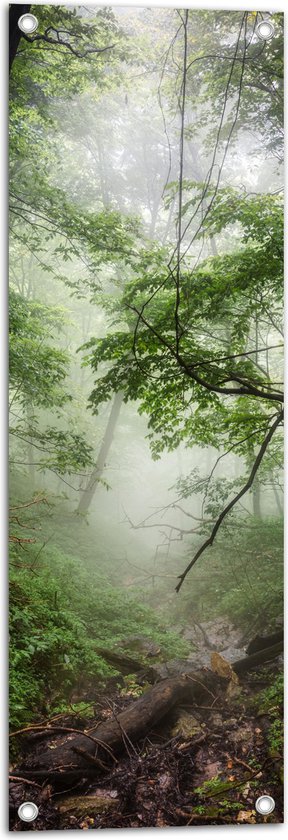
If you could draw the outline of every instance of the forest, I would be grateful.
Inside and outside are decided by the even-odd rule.
[[[88,829],[280,823],[283,817],[283,13],[134,7],[9,5],[10,72],[9,133],[9,500],[10,830]],[[34,823],[22,823],[17,811],[22,801],[36,802],[39,812]],[[38,28],[28,35],[17,26],[22,13],[37,15]],[[254,806],[261,795],[273,796],[276,809],[265,817]],[[271,22],[271,37],[262,40],[258,23]]]

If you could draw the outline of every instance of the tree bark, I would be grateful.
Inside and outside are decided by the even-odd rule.
[[[248,655],[256,653],[260,651],[271,647],[276,644],[280,643],[284,644],[284,632],[282,627],[279,630],[272,634],[266,636],[262,636],[258,635],[253,639],[250,642],[247,648],[247,653]]]
[[[165,679],[155,685],[125,710],[111,719],[102,723],[86,734],[63,731],[59,736],[60,728],[50,726],[43,730],[43,737],[53,736],[53,745],[40,743],[26,759],[24,764],[14,770],[15,775],[25,776],[25,778],[47,780],[57,786],[93,776],[103,768],[103,763],[107,764],[111,759],[111,750],[113,756],[126,748],[131,749],[131,745],[153,728],[180,702],[188,700],[199,703],[211,690],[218,691],[220,686],[227,684],[227,680],[210,671],[186,672],[177,678]],[[278,656],[283,648],[283,642],[247,657],[232,664],[233,669],[238,675]]]
[[[190,141],[187,145],[188,150],[191,156],[193,164],[193,175],[195,179],[200,182],[204,182],[205,178],[198,149],[194,142]],[[208,239],[211,247],[211,252],[213,256],[218,256],[218,251],[214,235],[208,235]],[[207,210],[208,205],[208,201],[204,200],[203,203],[203,207],[204,215]]]
[[[57,727],[53,741],[53,751],[47,745],[38,745],[37,755],[36,748],[21,767],[13,771],[16,775],[21,775],[31,779],[51,780],[54,784],[73,781],[93,775],[97,772],[97,758],[102,762],[109,762],[109,750],[118,753],[137,740],[151,730],[179,702],[188,697],[198,700],[207,692],[207,682],[215,684],[220,679],[213,674],[205,675],[201,672],[191,674],[189,679],[185,676],[164,680],[152,687],[124,711],[89,732],[89,737],[83,734],[57,735]],[[48,732],[53,737],[52,727],[46,730],[46,739]],[[99,750],[96,757],[97,746]]]
[[[252,487],[253,509],[253,514],[256,518],[260,519],[262,518],[261,503],[261,488],[259,480],[257,476],[254,481],[253,488]]]
[[[35,470],[34,455],[35,451],[33,445],[33,436],[29,436],[27,444],[27,456],[28,468],[30,483],[31,492],[33,493],[35,488]],[[33,410],[29,405],[26,410],[26,417],[28,430],[32,430],[33,426],[35,420]]]
[[[272,660],[280,655],[283,651],[283,640],[276,644],[272,645],[268,648],[263,649],[248,656],[244,659],[239,660],[233,663],[233,670],[239,675],[259,665]]]
[[[122,674],[126,675],[133,674],[144,674],[150,682],[155,682],[157,678],[157,671],[153,667],[125,654],[104,648],[99,647],[95,647],[96,652],[113,667]]]
[[[283,506],[278,489],[275,484],[273,480],[273,476],[271,476],[272,486],[274,496],[277,508],[278,513],[280,517],[283,517],[284,510]]]
[[[97,459],[97,461],[86,487],[81,496],[76,512],[83,514],[87,513],[91,504],[98,483],[104,470],[106,460],[114,435],[116,425],[118,420],[123,399],[123,392],[119,392],[115,394],[107,425]]]

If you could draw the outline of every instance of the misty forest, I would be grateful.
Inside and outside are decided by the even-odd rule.
[[[283,399],[282,253],[283,151],[282,93],[283,15],[255,12],[86,6],[10,5],[10,283],[9,306],[10,368],[9,430],[10,434],[10,809],[12,830],[120,828],[264,823],[254,804],[262,793],[274,796],[277,808],[263,821],[282,822],[282,672],[283,668],[282,549],[283,493],[282,479]],[[29,827],[16,814],[22,800],[38,802],[39,816]],[[17,18],[24,12],[37,14],[38,29],[29,35],[20,31]],[[256,27],[265,18],[274,24],[272,38],[261,40]]]

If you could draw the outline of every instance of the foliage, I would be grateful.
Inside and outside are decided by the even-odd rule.
[[[90,214],[80,209],[74,192],[70,200],[61,185],[61,146],[57,113],[57,107],[62,117],[63,108],[70,106],[73,98],[88,89],[94,100],[120,84],[122,76],[120,66],[129,59],[129,45],[112,11],[108,9],[89,10],[45,5],[36,10],[40,28],[36,36],[22,36],[10,77],[10,109],[9,116],[10,154],[10,216],[11,220],[10,247],[23,246],[49,274],[54,272],[49,259],[49,242],[54,259],[61,267],[59,273],[69,283],[69,271],[64,266],[77,256],[87,270],[95,273],[100,263],[129,258],[136,228],[133,219],[123,218],[116,210],[98,205]]]
[[[68,355],[53,348],[49,342],[52,338],[55,327],[53,323],[53,312],[43,305],[35,301],[29,302],[11,290],[9,300],[10,368],[9,372],[12,395],[16,392],[18,403],[48,407],[63,404],[69,397],[63,389],[63,383],[67,375],[68,361]]]
[[[134,266],[135,277],[124,288],[121,304],[115,306],[122,329],[114,322],[110,334],[101,339],[92,339],[82,348],[88,351],[85,361],[97,375],[94,389],[90,395],[90,406],[96,415],[100,404],[110,399],[113,393],[122,392],[125,400],[139,401],[139,412],[147,414],[152,455],[156,460],[164,450],[175,450],[182,442],[187,446],[213,447],[223,454],[233,452],[246,460],[247,474],[239,491],[240,495],[253,484],[257,469],[272,471],[268,443],[281,452],[282,441],[279,431],[284,417],[280,408],[283,397],[279,375],[279,353],[282,345],[277,334],[277,320],[283,282],[282,242],[283,236],[282,203],[278,196],[241,197],[237,191],[229,189],[212,194],[216,204],[209,217],[208,232],[227,229],[232,222],[241,223],[241,234],[232,253],[214,256],[189,269],[189,258],[176,262],[175,250],[167,265],[163,252],[142,253],[138,266]],[[265,346],[259,347],[258,326],[267,323],[267,306],[269,327]],[[214,525],[216,533],[222,517],[221,507]],[[191,566],[189,563],[178,584],[178,590]],[[128,313],[127,324],[123,326],[123,313]],[[192,203],[199,201],[199,194],[191,198]],[[191,561],[192,566],[197,559],[196,554]]]
[[[181,654],[186,647],[182,640],[162,627],[155,614],[148,608],[115,588],[106,586],[100,581],[97,565],[93,571],[87,569],[78,558],[64,554],[55,547],[44,547],[41,553],[37,544],[22,549],[14,545],[11,550],[10,589],[10,711],[12,728],[16,728],[46,713],[69,707],[72,691],[82,693],[86,689],[95,698],[95,692],[115,672],[96,651],[97,646],[111,646],[126,635],[138,633],[151,637],[160,645],[162,659]]]
[[[283,673],[279,673],[274,676],[273,682],[266,688],[261,690],[254,698],[254,704],[259,714],[263,714],[268,716],[270,720],[269,730],[267,736],[270,749],[272,755],[282,755],[283,750],[284,732],[283,714],[284,692],[284,677]]]
[[[268,736],[268,740],[270,751],[272,755],[282,754],[284,742],[284,725],[283,720],[276,718],[272,721],[269,729]]]
[[[21,37],[10,77],[11,727],[18,727],[45,714],[68,709],[72,697],[79,712],[115,672],[96,651],[140,633],[160,646],[159,659],[168,659],[188,653],[187,643],[165,627],[224,615],[244,630],[258,621],[257,630],[273,627],[282,605],[282,518],[261,518],[261,503],[230,513],[215,544],[196,567],[183,595],[170,594],[185,554],[197,548],[219,513],[245,483],[269,430],[279,423],[257,473],[251,500],[261,493],[265,515],[273,493],[281,513],[283,209],[280,192],[266,182],[266,163],[282,159],[282,67],[283,64],[283,15],[272,14],[276,32],[268,45],[256,40],[255,28],[263,13],[188,10],[186,31],[180,10],[140,10],[120,17],[108,8],[34,6],[39,22],[38,36]],[[148,419],[148,438],[154,459],[185,446],[188,454],[213,447],[217,460],[208,476],[206,469],[183,472],[176,486],[180,505],[184,499],[189,525],[164,527],[164,546],[168,546],[162,571],[157,547],[150,577],[145,539],[134,564],[141,574],[144,568],[144,587],[134,587],[132,596],[119,588],[125,584],[120,537],[109,511],[101,523],[101,507],[88,534],[87,521],[68,512],[63,498],[48,495],[59,477],[79,493],[95,469],[95,448],[105,435],[107,404],[118,393]],[[272,750],[281,742],[277,687],[262,700],[272,714],[269,738]],[[265,180],[243,172],[256,144]],[[124,693],[138,696],[144,689],[129,675]],[[124,419],[121,439],[129,439],[129,465],[134,456],[129,425]],[[147,608],[152,578],[157,612]],[[234,156],[245,150],[241,167],[235,166]],[[47,519],[39,505],[40,489],[44,500]],[[122,465],[119,450],[112,470]],[[66,478],[76,474],[75,487]]]
[[[47,124],[53,125],[51,110],[47,107],[54,100],[70,99],[92,83],[98,92],[109,89],[112,83],[119,82],[119,64],[124,56],[123,34],[111,9],[99,9],[92,14],[77,14],[77,10],[63,6],[41,5],[35,9],[39,23],[38,34],[53,38],[52,44],[36,38],[31,47],[31,41],[22,37],[12,70],[10,92],[12,107],[10,119],[10,125],[12,144],[11,152],[22,155],[31,145],[42,141],[43,129]],[[63,39],[71,45],[72,50],[57,44],[57,33],[67,36]],[[27,113],[27,100],[29,104],[29,113]],[[125,43],[125,57],[128,50]],[[75,55],[75,51],[83,55]],[[107,64],[110,71],[107,74]]]
[[[129,676],[124,677],[124,687],[122,687],[120,691],[120,695],[126,697],[139,698],[144,692],[146,688],[138,683],[136,678],[131,675],[127,675]]]
[[[236,628],[241,628],[248,642],[255,632],[266,633],[274,630],[276,621],[282,613],[283,595],[283,519],[274,518],[256,521],[254,517],[243,514],[242,518],[229,521],[219,537],[217,542],[195,567],[191,580],[187,579],[186,589],[179,593],[175,604],[169,606],[169,612],[173,611],[173,621],[181,623],[193,621],[209,621],[220,616],[227,616]],[[195,538],[190,536],[186,551],[190,555],[195,546]],[[170,561],[175,570],[175,556]]]
[[[284,678],[282,673],[276,676],[273,684],[262,690],[258,695],[256,699],[257,705],[260,713],[276,713],[280,711],[283,706],[284,694],[283,696],[284,688]]]
[[[215,795],[220,794],[231,787],[228,782],[223,782],[218,775],[217,775],[203,782],[202,786],[195,788],[194,793],[197,793],[204,797],[209,797]]]
[[[33,463],[40,469],[53,469],[62,474],[90,466],[92,462],[92,448],[82,435],[69,428],[64,413],[67,403],[73,399],[66,389],[70,360],[68,354],[55,347],[55,336],[62,325],[62,314],[55,308],[48,307],[36,301],[28,301],[18,293],[11,290],[9,297],[9,378],[11,396],[10,403],[10,431],[11,439],[16,442],[16,448],[11,449],[11,462],[21,460],[23,464],[23,442],[26,443],[26,452],[31,446],[39,461]],[[48,411],[52,412],[54,422],[52,427],[47,423]],[[40,409],[45,411],[45,423],[35,411]],[[61,424],[64,414],[65,420],[65,429],[56,428],[55,423]]]
[[[282,220],[278,197],[251,198],[241,203],[235,191],[232,199],[237,206],[236,215],[243,227],[241,248],[228,255],[218,256],[205,261],[195,269],[183,268],[180,287],[179,324],[180,335],[179,352],[175,343],[175,286],[173,273],[167,269],[162,255],[143,253],[137,267],[137,274],[124,290],[119,318],[128,311],[140,314],[132,329],[115,329],[103,339],[92,339],[86,346],[89,361],[94,372],[99,371],[96,388],[91,392],[90,401],[93,412],[116,391],[124,390],[124,399],[140,400],[140,410],[148,414],[153,456],[158,457],[164,448],[173,449],[183,440],[190,444],[219,445],[219,433],[224,445],[233,445],[242,453],[241,442],[253,429],[268,424],[270,416],[269,401],[275,411],[273,389],[276,393],[275,400],[282,398],[278,387],[260,363],[255,365],[253,339],[249,339],[253,317],[265,318],[268,294],[269,304],[278,303],[282,288],[283,276],[282,258],[279,250],[282,227]],[[215,214],[222,230],[231,219],[231,196],[225,193],[219,196],[217,207],[224,206],[221,219]],[[220,399],[226,392],[236,399],[236,406]],[[271,248],[274,226],[276,233],[275,247]],[[271,365],[279,366],[276,356]],[[104,364],[107,370],[101,376]],[[247,350],[247,337],[251,348]],[[265,302],[262,294],[265,287]]]
[[[219,126],[225,91],[234,108],[227,108],[219,139],[223,148],[235,117],[236,106],[238,102],[237,131],[243,133],[243,144],[246,131],[250,142],[249,150],[251,154],[251,126],[259,139],[252,151],[258,153],[259,144],[264,143],[267,155],[273,154],[280,159],[283,154],[283,13],[272,14],[270,19],[274,26],[274,37],[267,43],[260,42],[255,33],[256,26],[262,19],[262,12],[222,11],[199,11],[195,13],[193,9],[193,29],[190,22],[188,37],[188,63],[189,71],[187,81],[189,107],[197,110],[197,120],[190,119],[186,131],[189,136],[194,136],[209,122],[211,128],[206,137],[206,143],[209,148],[214,144]],[[241,89],[240,102],[237,100]]]

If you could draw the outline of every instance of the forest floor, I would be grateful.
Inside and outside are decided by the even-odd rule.
[[[278,823],[283,821],[282,800],[281,755],[269,737],[271,718],[268,713],[258,712],[255,698],[279,672],[275,663],[247,674],[242,680],[234,698],[223,688],[215,696],[207,690],[207,701],[202,705],[183,705],[174,709],[149,735],[134,744],[123,736],[125,749],[112,766],[104,770],[95,769],[95,779],[82,779],[68,789],[55,790],[46,782],[43,786],[11,780],[10,830],[86,829],[158,827],[168,826]],[[120,712],[133,702],[133,692],[114,691],[107,694],[98,699],[96,720],[75,722],[75,717],[62,717],[61,725],[88,728]],[[35,801],[39,808],[39,815],[34,823],[23,823],[18,819],[17,810],[22,801]],[[262,794],[272,795],[276,804],[274,812],[268,817],[259,816],[255,809],[255,801]],[[28,733],[23,748],[24,752],[32,749]]]

